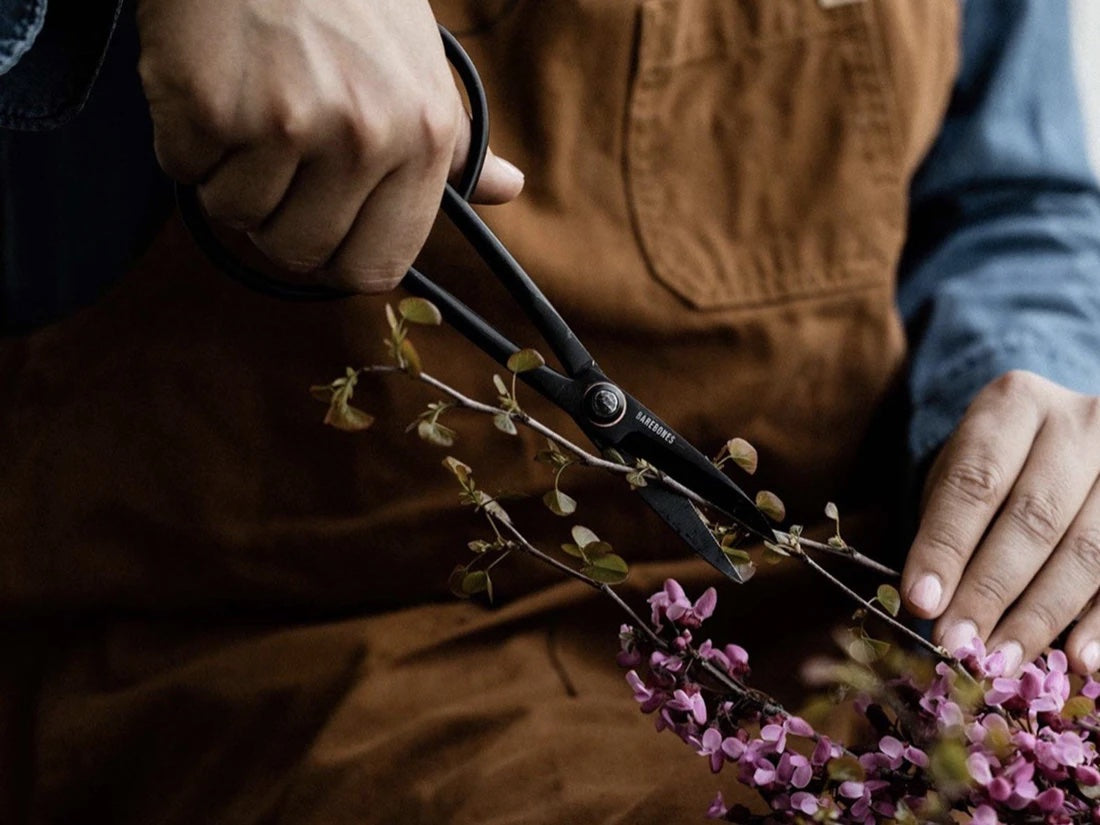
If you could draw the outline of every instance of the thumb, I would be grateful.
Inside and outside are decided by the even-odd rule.
[[[511,201],[519,195],[524,185],[524,173],[508,161],[498,157],[490,150],[487,154],[481,175],[471,198],[472,202],[489,205],[503,204]],[[471,139],[469,119],[464,110],[461,111],[449,179],[453,183],[457,181],[466,165]]]

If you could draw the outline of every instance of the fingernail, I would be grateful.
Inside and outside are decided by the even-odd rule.
[[[1091,641],[1084,648],[1081,655],[1082,662],[1090,674],[1100,669],[1100,642],[1095,641]]]
[[[911,603],[923,611],[931,613],[938,607],[942,594],[942,586],[938,578],[932,574],[926,574],[914,585],[909,594]]]
[[[1022,646],[1017,642],[1011,641],[998,646],[997,651],[1001,652],[1004,657],[1004,670],[1003,672],[1006,677],[1012,677],[1017,673],[1022,663],[1023,651]]]
[[[952,655],[960,648],[970,646],[977,635],[977,629],[975,623],[968,621],[962,621],[949,628],[943,636],[942,646]]]

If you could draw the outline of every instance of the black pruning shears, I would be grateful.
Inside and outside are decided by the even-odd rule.
[[[473,63],[452,34],[440,27],[446,54],[465,87],[471,110],[471,145],[466,168],[456,186],[446,185],[441,208],[515,299],[550,346],[565,374],[546,366],[520,373],[520,378],[554,404],[566,411],[603,454],[635,467],[640,459],[692,492],[751,536],[767,541],[776,540],[771,523],[746,494],[699,451],[641,403],[609,379],[549,301],[467,202],[481,174],[488,146],[488,107],[483,86]],[[277,281],[240,263],[217,239],[206,220],[194,187],[177,187],[177,195],[183,219],[199,245],[215,264],[249,288],[286,300],[315,301],[348,298],[352,293],[322,285],[296,285]],[[748,578],[727,556],[691,499],[664,484],[651,482],[636,491],[699,556],[724,575],[740,584]],[[453,327],[503,366],[521,348],[506,338],[462,302],[414,268],[409,270],[400,284],[409,292],[432,302]]]

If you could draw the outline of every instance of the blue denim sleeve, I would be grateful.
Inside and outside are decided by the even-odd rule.
[[[53,128],[70,119],[85,103],[103,58],[123,0],[0,0],[0,128],[33,130]]]
[[[997,376],[1014,369],[1030,370],[1077,391],[1100,395],[1100,189],[1088,162],[1084,126],[1073,69],[1067,0],[965,0],[963,11],[963,62],[943,130],[913,183],[910,237],[900,271],[899,305],[909,331],[912,352],[909,385],[913,409],[909,439],[913,459],[919,464],[950,435],[978,390]]]

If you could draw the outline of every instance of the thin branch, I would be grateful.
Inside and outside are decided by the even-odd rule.
[[[655,647],[665,652],[669,650],[668,643],[657,634],[619,595],[610,585],[596,580],[554,558],[536,547],[508,520],[501,519],[485,512],[490,521],[498,523],[516,539],[512,546],[566,575],[602,593],[614,602],[628,617],[635,628],[641,630]],[[750,688],[716,667],[707,660],[697,659],[698,664],[727,689],[741,700],[749,702],[761,712],[767,715],[788,717],[789,713],[770,696]]]
[[[949,665],[972,682],[976,682],[969,672],[943,648],[932,643],[887,612],[863,597],[830,572],[797,546],[787,545],[784,549],[789,551],[797,558],[861,606],[918,645]]]
[[[498,416],[503,412],[515,421],[538,433],[573,455],[581,465],[601,469],[611,473],[625,476],[635,472],[636,468],[596,456],[531,416],[522,410],[509,411],[475,400],[424,371],[414,376],[405,369],[387,365],[374,365],[362,368],[361,372],[381,374],[401,373],[413,380],[421,382],[443,393],[455,402],[455,407],[491,416]],[[895,579],[900,578],[899,572],[870,558],[849,547],[839,548],[824,543],[801,538],[803,545],[812,549],[845,559]],[[701,507],[709,507],[707,500],[679,482],[655,468],[657,480],[671,490],[683,496]],[[789,534],[776,530],[775,538],[786,545],[790,542]]]
[[[838,547],[809,539],[804,536],[798,536],[797,541],[802,547],[823,552],[846,559],[893,579],[900,579],[900,572],[869,557],[862,554],[850,546]],[[780,531],[776,531],[777,537],[783,545],[790,545],[794,539],[790,534]]]

